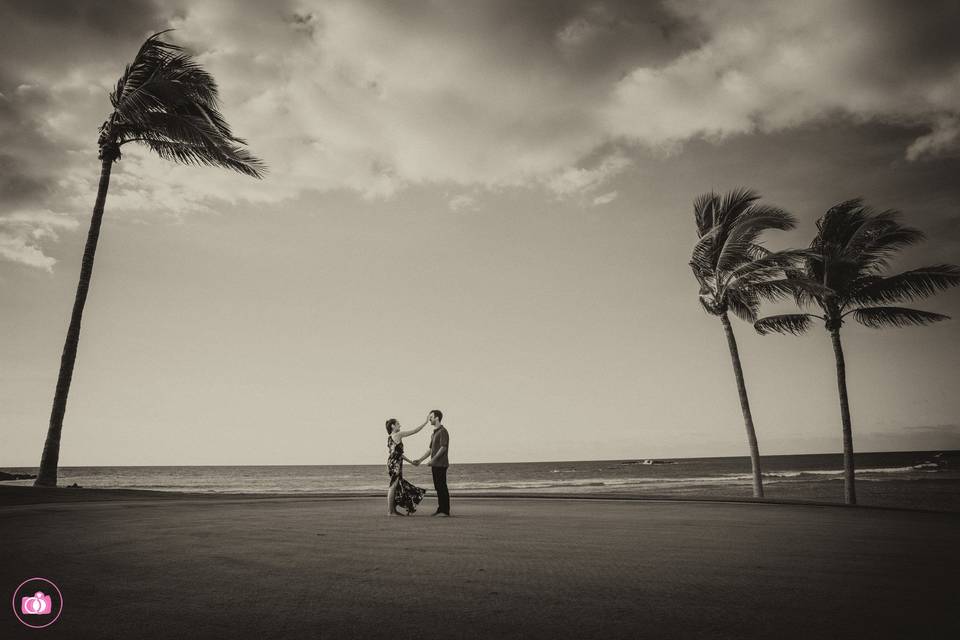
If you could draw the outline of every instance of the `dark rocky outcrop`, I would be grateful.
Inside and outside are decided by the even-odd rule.
[[[0,481],[20,480],[33,479],[37,477],[36,475],[26,474],[21,474],[9,473],[0,471]]]

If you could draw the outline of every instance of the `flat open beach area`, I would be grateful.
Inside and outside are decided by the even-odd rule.
[[[2,618],[2,637],[117,638],[353,638],[473,637],[482,638],[812,638],[951,638],[960,633],[956,580],[960,570],[960,514],[793,504],[570,498],[454,498],[454,518],[429,518],[435,504],[429,498],[414,517],[387,518],[382,498],[211,496],[147,492],[0,487],[0,578],[10,592],[23,579],[40,575],[56,581],[64,597],[62,619],[40,633],[21,627],[9,610]]]

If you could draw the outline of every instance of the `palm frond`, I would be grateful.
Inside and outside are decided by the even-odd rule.
[[[754,327],[757,332],[762,335],[766,335],[770,333],[779,333],[783,334],[788,333],[795,335],[801,335],[809,329],[812,323],[810,314],[785,314],[765,317],[754,322]]]
[[[161,32],[148,38],[121,78],[110,97],[114,110],[102,128],[104,141],[111,141],[117,145],[134,142],[144,144],[163,158],[177,162],[225,167],[256,178],[262,177],[266,170],[265,164],[245,148],[246,142],[234,135],[218,107],[218,89],[213,77],[179,46],[159,39],[165,32]]]
[[[728,272],[734,270],[750,261],[749,253],[750,249],[754,244],[755,238],[747,236],[747,237],[740,238],[728,233],[723,243],[719,248],[716,254],[716,270],[720,272]]]
[[[767,290],[755,289],[756,285],[766,280],[781,277],[784,268],[796,265],[798,254],[789,252],[773,253],[758,244],[759,236],[768,229],[790,229],[796,223],[790,214],[778,208],[756,203],[760,196],[749,189],[737,188],[721,196],[711,192],[700,196],[693,202],[699,240],[693,248],[690,265],[701,286],[701,297],[705,297],[705,288],[711,299],[710,303],[717,309],[728,309],[739,317],[751,322],[755,319],[761,296],[781,295],[772,287]]]
[[[899,251],[924,239],[924,235],[920,230],[900,224],[897,219],[900,215],[894,211],[888,211],[878,214],[865,222],[856,237],[849,242],[844,253],[849,259],[858,263],[860,274],[867,275],[880,273],[889,266],[889,260]]]
[[[817,223],[818,231],[810,246],[811,257],[806,260],[803,271],[807,281],[818,283],[829,290],[829,301],[811,290],[798,292],[797,304],[815,302],[830,313],[836,310],[843,311],[856,306],[895,302],[923,297],[960,283],[960,272],[955,267],[942,265],[888,277],[883,275],[891,260],[900,250],[922,240],[924,235],[920,230],[904,225],[899,212],[894,210],[875,212],[859,199],[845,201],[831,208]]]
[[[845,201],[833,206],[820,218],[816,222],[817,232],[817,238],[847,238],[856,231],[864,217],[863,202],[862,197]]]
[[[815,258],[807,258],[802,269],[784,269],[785,278],[790,282],[793,292],[794,301],[798,307],[803,308],[813,305],[823,306],[822,301],[829,295],[836,295],[833,291],[821,284],[821,280],[815,276],[811,276],[811,263]]]
[[[783,278],[778,279],[769,279],[754,283],[749,285],[749,290],[759,299],[771,302],[776,302],[793,296],[795,292],[795,285],[791,280]]]
[[[714,272],[716,267],[715,253],[716,249],[715,244],[716,230],[714,229],[709,231],[700,238],[692,250],[691,264],[695,264],[698,270],[703,273],[707,273]]]
[[[231,169],[240,173],[257,178],[262,177],[264,172],[262,162],[239,145],[227,144],[216,147],[196,145],[184,142],[172,142],[163,140],[146,138],[140,141],[162,158],[168,160],[189,165],[217,166]]]
[[[727,282],[729,286],[735,286],[743,288],[747,288],[752,287],[769,280],[782,278],[783,272],[783,267],[771,266],[770,267],[753,269],[738,276],[731,276]]]
[[[759,298],[752,290],[746,289],[726,289],[725,300],[729,309],[740,319],[751,323],[755,321],[759,307]]]
[[[716,212],[719,202],[719,196],[712,192],[696,197],[694,201],[694,210],[695,222],[697,227],[698,237],[702,237],[715,227],[715,222]]]
[[[127,66],[124,73],[119,79],[115,90],[110,94],[111,102],[115,106],[137,91],[172,57],[182,52],[182,48],[172,43],[163,41],[159,38],[172,30],[168,29],[154,34],[147,38],[141,46],[132,63]]]
[[[765,277],[775,276],[789,269],[799,266],[808,254],[808,250],[796,250],[792,249],[774,252],[765,249],[754,244],[746,253],[748,261],[731,271],[730,276],[733,279],[750,281],[757,274],[761,274]],[[763,249],[762,253],[757,252],[757,248]]]
[[[719,219],[715,222],[726,223],[732,223],[737,219],[760,198],[759,194],[750,189],[739,187],[728,192],[721,197],[718,207]]]
[[[900,302],[924,298],[954,286],[960,285],[960,266],[945,264],[919,268],[888,277],[874,276],[862,279],[862,287],[851,295],[850,302],[854,304],[865,305]]]
[[[868,307],[855,310],[853,314],[856,320],[867,327],[874,328],[916,326],[924,325],[949,319],[946,315],[914,309],[898,307]]]
[[[762,230],[790,230],[796,227],[796,220],[792,214],[780,208],[768,205],[754,204],[746,209],[734,219],[734,226]]]
[[[756,260],[765,257],[773,252],[759,244],[754,244],[752,247],[748,248],[747,253],[751,260]]]
[[[751,261],[752,255],[756,253],[757,241],[761,234],[769,230],[788,230],[795,227],[796,221],[792,215],[778,207],[756,204],[751,199],[751,205],[740,210],[734,217],[731,213],[717,260],[718,270],[730,270]],[[749,196],[754,199],[758,197],[751,192]]]

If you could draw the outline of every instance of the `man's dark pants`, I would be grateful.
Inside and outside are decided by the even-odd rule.
[[[447,471],[448,467],[432,466],[432,471],[434,487],[438,496],[438,507],[437,511],[449,515],[450,513],[450,503],[449,494],[447,486]]]

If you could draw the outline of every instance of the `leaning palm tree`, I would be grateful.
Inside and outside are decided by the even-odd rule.
[[[889,305],[926,297],[960,283],[960,267],[946,264],[920,268],[893,275],[885,275],[891,258],[900,250],[921,241],[924,237],[922,231],[900,224],[898,212],[892,210],[875,213],[858,198],[837,204],[818,220],[816,234],[800,270],[789,272],[790,282],[795,283],[794,298],[801,308],[815,306],[822,312],[776,315],[757,320],[754,325],[760,334],[775,332],[799,335],[811,327],[813,317],[822,321],[830,334],[835,355],[841,415],[846,504],[856,504],[852,427],[847,393],[845,360],[839,332],[846,316],[851,316],[866,327],[877,328],[923,325],[947,319],[945,315],[920,310]]]
[[[758,245],[759,235],[768,230],[789,230],[795,226],[795,220],[790,214],[778,208],[759,204],[759,196],[750,190],[738,189],[721,196],[714,193],[705,194],[695,200],[694,211],[699,240],[694,248],[690,265],[700,286],[700,302],[707,312],[719,318],[723,326],[731,356],[749,446],[753,478],[753,496],[763,497],[762,477],[759,448],[746,388],[736,340],[728,315],[729,310],[744,321],[755,321],[761,298],[774,299],[790,293],[783,278],[784,270],[794,266],[801,252],[793,251],[771,252]]]
[[[164,31],[147,38],[132,62],[126,68],[110,97],[113,110],[101,127],[98,142],[101,171],[97,195],[83,257],[77,292],[65,343],[48,430],[36,484],[42,486],[56,486],[61,433],[79,340],[82,316],[88,291],[113,162],[120,160],[122,146],[134,142],[143,144],[163,158],[181,163],[225,167],[256,178],[262,177],[266,166],[244,148],[245,141],[234,136],[218,109],[218,92],[215,80],[178,46],[161,40]]]

